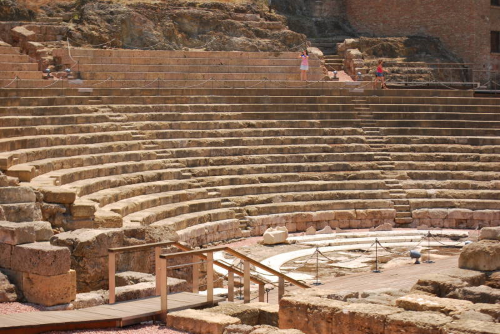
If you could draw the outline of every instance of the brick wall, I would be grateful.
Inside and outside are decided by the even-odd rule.
[[[440,38],[446,47],[465,62],[474,63],[474,69],[486,71],[500,68],[500,55],[490,53],[490,30],[500,30],[500,8],[490,6],[490,0],[353,0],[344,0],[346,15],[351,24],[359,33],[377,36],[395,36],[426,35]]]

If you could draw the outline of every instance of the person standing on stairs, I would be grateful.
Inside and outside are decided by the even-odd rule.
[[[384,89],[388,89],[388,87],[386,86],[384,74],[383,65],[383,60],[379,60],[378,63],[375,80],[373,84],[373,89],[376,89],[377,87],[377,82],[380,81],[381,83],[381,87]]]
[[[309,70],[308,59],[309,59],[308,52],[307,50],[304,50],[299,57],[300,58],[302,59],[300,67],[301,73],[301,81],[307,81],[307,71]]]

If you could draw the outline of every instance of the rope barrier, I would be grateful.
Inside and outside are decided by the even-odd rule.
[[[67,38],[67,42],[68,54],[69,58],[74,62],[74,65],[79,63],[77,62],[79,61],[77,61],[72,57],[71,52],[71,47],[70,40],[71,39]],[[72,66],[71,68],[73,68]]]
[[[136,87],[139,88],[146,88],[150,86],[156,82],[160,80],[160,78],[156,78],[156,79],[149,83],[144,86],[140,87]]]
[[[41,88],[41,89],[50,88],[52,86],[53,86],[61,81],[63,79],[55,79],[54,82],[53,82],[50,84],[46,86],[42,87]]]
[[[2,89],[7,88],[11,85],[18,80],[19,80],[18,76],[16,76],[11,82],[6,85],[7,86],[2,87]]]
[[[213,78],[211,78],[207,80],[198,84],[192,85],[190,86],[180,87],[180,89],[185,89],[197,87],[201,86],[208,82],[213,80]]]
[[[113,79],[111,76],[107,78],[107,79],[100,82],[98,82],[94,84],[93,84],[89,87],[94,87],[98,85],[102,84]]]

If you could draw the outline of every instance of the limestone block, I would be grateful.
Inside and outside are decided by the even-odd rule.
[[[351,304],[343,308],[342,311],[334,316],[334,326],[336,326],[336,331],[331,331],[335,333],[350,334],[362,334],[367,333],[380,334],[389,333],[385,331],[387,317],[401,312],[400,308],[382,305],[357,303],[355,304]]]
[[[136,284],[118,287],[116,289],[116,301],[123,301],[140,299],[148,297],[155,296],[156,290],[155,286],[155,282],[143,282]]]
[[[71,204],[75,202],[76,196],[76,192],[71,189],[66,189],[62,187],[51,187],[46,186],[37,189],[42,193],[44,197],[44,201],[50,203]]]
[[[473,302],[474,303],[481,303],[500,304],[500,290],[496,289],[490,287],[485,285],[474,287],[466,287],[456,290],[448,295],[453,298],[457,298]]]
[[[311,221],[326,221],[335,219],[335,211],[318,211],[316,212],[312,212],[312,217]]]
[[[425,293],[432,294],[439,297],[445,297],[451,292],[455,290],[469,285],[460,279],[459,278],[455,278],[445,274],[427,274],[420,277],[416,284],[412,287],[411,292],[421,292]]]
[[[496,219],[498,219],[498,216],[497,211],[489,210],[476,210],[478,211],[473,211],[472,218],[472,219],[477,220],[483,220],[488,221]]]
[[[249,334],[254,330],[254,326],[252,326],[240,324],[241,325],[230,325],[225,328],[224,333],[225,334]]]
[[[0,211],[3,211],[3,215],[5,216],[5,220],[13,222],[21,222],[38,221],[42,220],[42,216],[40,208],[38,203],[20,203],[16,204],[0,204]]]
[[[94,217],[95,211],[96,213],[96,208],[97,204],[95,202],[88,200],[78,200],[77,203],[72,204],[70,209],[72,216],[78,219],[79,218],[83,218]]]
[[[36,33],[33,31],[27,29],[26,27],[22,26],[18,26],[11,29],[11,31],[12,35],[18,39],[21,40],[34,40],[36,36]]]
[[[454,319],[439,313],[406,311],[389,315],[388,314],[385,333],[398,334],[442,334],[442,327],[452,322]]]
[[[23,223],[17,223],[2,221],[0,224],[0,243],[3,243],[12,245],[16,245],[35,242],[36,237],[35,232],[34,226]]]
[[[94,223],[94,227],[97,228],[118,228],[122,227],[123,223],[123,219],[121,215],[117,213],[105,210],[97,210],[95,214]]]
[[[417,210],[412,210],[412,218],[417,219],[427,219],[429,218],[428,209],[419,209]]]
[[[253,330],[249,333],[252,334],[305,334],[302,331],[294,329],[279,329],[275,327],[264,325],[258,325],[260,326],[255,326]]]
[[[392,224],[388,223],[384,223],[384,224],[378,226],[371,229],[369,230],[376,231],[392,231]]]
[[[70,270],[64,274],[49,276],[44,276],[31,273],[23,273],[23,293],[27,301],[30,302],[46,306],[50,306],[69,303],[76,298],[76,274],[74,270]]]
[[[345,333],[338,331],[339,326],[337,317],[341,313],[348,304],[344,302],[311,296],[304,294],[298,295],[286,296],[280,300],[279,307],[279,328],[284,329],[297,329],[307,333]]]
[[[11,264],[12,252],[13,246],[8,244],[0,243],[0,268],[4,268],[9,269],[11,268]]]
[[[18,297],[16,290],[16,287],[11,283],[6,275],[0,272],[0,303],[7,302],[13,302],[17,301]]]
[[[328,226],[326,226],[322,229],[318,231],[317,230],[317,234],[330,234],[334,233],[334,232],[331,227],[327,225]]]
[[[446,324],[445,331],[446,334],[450,334],[454,333],[459,334],[496,334],[500,333],[500,324],[488,322],[472,320],[466,319],[468,320],[462,320],[456,321]]]
[[[473,303],[468,301],[446,298],[442,298],[419,294],[411,294],[397,299],[395,305],[408,311],[424,311],[439,312],[449,316],[469,310],[473,308]]]
[[[15,246],[12,251],[12,261],[11,266],[13,270],[47,276],[61,275],[62,274],[67,273],[70,268],[70,253],[69,248],[54,246],[47,242],[40,242]]]
[[[471,219],[473,214],[473,211],[468,209],[462,209],[456,208],[454,209],[449,209],[447,218],[454,219]]]
[[[175,329],[189,332],[195,334],[223,334],[224,330],[227,326],[241,324],[240,320],[236,318],[221,314],[218,314],[196,310],[190,309],[167,314],[167,322],[169,326]]]
[[[500,241],[500,227],[485,227],[481,229],[480,236],[480,240],[495,240]]]
[[[486,314],[490,316],[495,319],[500,319],[500,306],[496,304],[477,303],[473,305],[474,310],[478,312]]]
[[[338,220],[347,220],[356,219],[356,214],[355,210],[338,210],[340,211],[335,211],[335,219]]]
[[[428,211],[428,218],[433,219],[443,219],[447,217],[448,215],[448,210],[446,209],[431,209],[429,210]]]
[[[51,240],[50,239],[54,234],[54,232],[50,223],[45,221],[37,221],[35,222],[31,222],[25,223],[25,224],[34,226],[35,232],[35,238],[37,242],[47,241]]]
[[[441,273],[451,277],[459,279],[464,282],[471,286],[476,286],[483,285],[485,282],[487,277],[486,274],[478,271],[464,269],[454,268]]]
[[[309,226],[306,230],[306,235],[314,235],[316,234],[316,230],[313,226]]]
[[[132,271],[126,271],[124,272],[120,272],[116,274],[116,280],[115,282],[117,287],[131,285],[139,283],[148,282],[155,282],[155,276],[152,274],[145,273]]]
[[[223,314],[231,317],[238,318],[242,324],[254,326],[259,324],[259,309],[245,304],[224,303],[218,306],[212,308],[206,309],[203,311],[219,314]]]
[[[86,293],[80,293],[76,294],[75,300],[71,303],[74,309],[79,309],[91,307],[105,304],[109,302],[108,295],[108,291],[102,290],[99,290]]]
[[[34,192],[31,188],[27,187],[2,187],[2,191],[0,193],[0,204],[21,203],[30,203],[36,201],[36,196]]]
[[[263,243],[267,245],[272,245],[276,244],[285,243],[288,237],[288,231],[286,227],[280,227],[272,228],[272,227],[267,229],[264,233],[263,238]]]
[[[486,240],[481,240],[481,241],[469,244],[464,247],[459,258],[459,268],[468,269],[486,271],[493,271],[500,270],[500,241]]]
[[[278,327],[279,323],[279,304],[271,304],[260,302],[251,303],[247,304],[250,308],[251,307],[255,308],[259,310],[259,319],[258,323],[262,325],[268,325]]]
[[[68,247],[71,251],[72,256],[79,257],[103,257],[108,255],[108,248],[119,247],[123,246],[124,232],[119,229],[101,229],[97,230],[85,229],[78,230],[60,233],[51,238],[51,243],[54,245]]]

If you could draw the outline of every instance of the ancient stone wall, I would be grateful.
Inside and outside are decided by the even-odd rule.
[[[490,53],[490,30],[500,30],[500,8],[490,6],[490,0],[374,0],[370,1],[362,0],[345,0],[346,16],[353,27],[361,34],[380,36],[395,36],[426,35],[440,38],[446,47],[467,62],[475,63],[475,70],[498,70],[500,65],[500,56]]]

